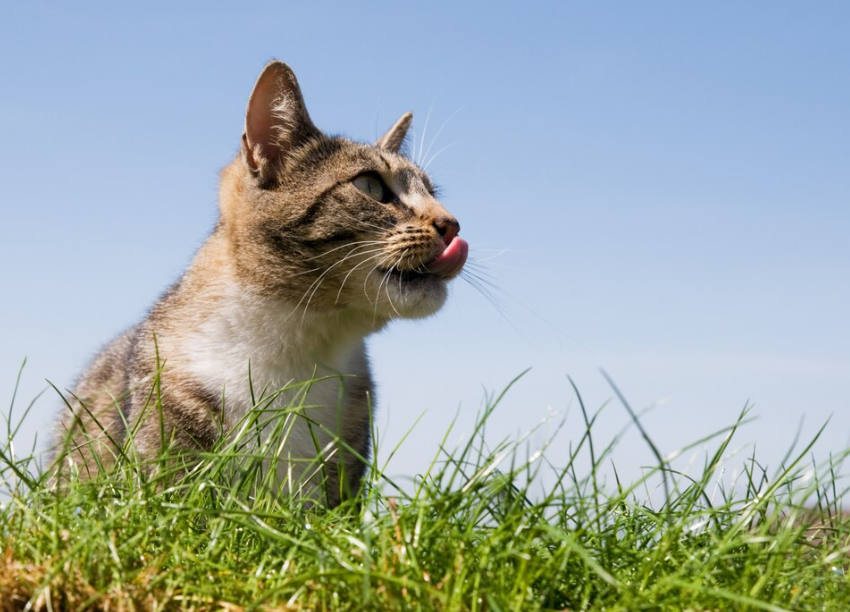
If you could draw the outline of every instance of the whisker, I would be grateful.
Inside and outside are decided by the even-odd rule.
[[[379,303],[379,299],[380,291],[384,281],[388,277],[391,272],[391,268],[388,268],[380,281],[377,289],[375,298],[374,303],[370,298],[369,300],[370,304],[374,304],[373,321],[377,318],[377,308]],[[373,270],[379,269],[378,268],[377,264]],[[365,282],[364,285],[365,288]]]
[[[472,278],[485,285],[491,289],[504,295],[504,291],[498,286],[488,272],[477,272],[469,270],[465,270],[461,273],[466,274]]]
[[[466,274],[471,276],[484,283],[486,283],[493,289],[502,293],[502,289],[497,285],[495,279],[489,273],[481,271],[469,270],[465,270]]]
[[[412,143],[411,160],[416,160],[416,143],[417,137],[415,121],[413,121],[411,125],[410,130],[412,133]]]
[[[479,279],[466,273],[462,272],[459,277],[479,292],[494,308],[498,313],[502,319],[516,331],[522,335],[524,335],[514,324],[507,315],[505,310],[500,302],[489,287],[483,285]]]
[[[503,249],[495,251],[495,254],[483,259],[478,259],[478,258],[470,263],[475,263],[486,262],[496,258],[500,257],[505,254],[510,250],[508,249]],[[480,248],[475,250],[476,254],[477,253],[481,252]]]
[[[346,254],[346,256],[330,265],[318,278],[313,281],[295,307],[293,313],[295,312],[304,300],[309,292],[309,298],[303,310],[301,324],[303,325],[310,303],[312,299],[322,282],[329,272],[346,261],[351,257],[356,256],[352,253]],[[373,251],[368,251],[364,253],[357,253],[356,255],[365,255]],[[375,251],[379,251],[383,249],[377,249]]]
[[[393,265],[387,268],[386,272],[381,279],[378,286],[376,293],[374,305],[373,320],[377,317],[377,308],[379,304],[379,298],[382,287],[385,281],[388,281],[393,269]]]
[[[461,106],[450,115],[444,122],[433,138],[432,141],[427,150],[424,151],[423,159],[426,159],[431,149],[437,141],[439,137],[443,130],[455,116],[465,108],[464,106]],[[427,163],[425,167],[427,169]]]
[[[378,296],[382,285],[387,281],[385,288],[389,303],[391,307],[400,318],[402,316],[395,307],[390,297],[388,288],[389,284],[389,278],[393,270],[397,270],[397,267],[403,258],[405,252],[403,252],[398,261],[387,269],[387,273],[379,284],[378,291],[376,295],[375,312],[374,316],[376,316],[378,301]]]
[[[427,170],[430,165],[441,153],[450,148],[456,144],[460,143],[463,140],[458,140],[453,142],[446,145],[436,152],[427,162],[423,167],[423,171],[427,171]]]
[[[364,294],[368,300],[369,304],[373,304],[371,297],[369,295],[367,288],[367,284],[372,273],[380,268],[383,260],[381,257],[382,260],[377,263],[365,276],[363,284],[363,288]]]
[[[388,289],[388,284],[387,287],[387,296],[393,309],[400,317],[402,316],[395,307],[389,294]],[[398,288],[399,294],[402,294],[403,289],[402,286],[402,276],[403,275],[399,274],[398,284]],[[405,249],[400,257],[403,258],[408,254],[409,249]]]
[[[353,252],[363,249],[367,246],[375,246],[373,245],[363,245],[354,248],[342,258],[329,266],[319,266],[319,267],[289,275],[290,278],[293,277],[305,275],[325,269],[326,270],[333,267],[352,256],[373,252],[375,251],[362,251],[358,253]]]
[[[385,292],[387,296],[389,304],[398,317],[402,317],[401,313],[395,307],[389,292],[389,283],[387,283],[385,287]]]
[[[371,240],[367,241],[358,241],[349,243],[330,249],[312,257],[307,258],[302,261],[310,261],[319,258],[323,257],[329,254],[339,250],[357,245],[368,245],[383,244],[383,241],[377,240]]]
[[[353,272],[363,265],[369,262],[382,256],[380,253],[372,256],[357,264],[347,273],[342,282],[339,289],[335,302],[336,305],[339,301],[341,294],[346,282]],[[383,251],[383,249],[380,250]]]
[[[375,224],[356,217],[346,211],[339,211],[343,216],[352,221],[359,224],[364,227],[374,228],[380,232],[383,233],[391,229],[393,227],[390,225],[384,226],[380,226]]]
[[[382,96],[376,109],[374,117],[374,136],[373,140],[376,141],[380,138],[379,132],[379,117],[380,111],[385,97]]]
[[[423,131],[421,136],[420,157],[422,156],[422,150],[424,150],[425,140],[428,125],[433,107],[433,103],[429,106],[429,110],[426,116],[425,125],[424,123]],[[419,161],[416,161],[417,165],[419,165]]]

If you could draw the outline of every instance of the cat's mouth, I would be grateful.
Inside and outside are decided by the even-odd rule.
[[[462,269],[468,257],[468,243],[456,235],[440,255],[414,270],[400,270],[394,267],[384,271],[393,277],[407,283],[423,282],[427,280],[448,280],[458,275]]]
[[[438,278],[428,272],[421,272],[414,270],[400,270],[395,267],[385,271],[385,272],[389,277],[399,283],[406,284],[404,285],[413,284],[424,283],[436,280]]]

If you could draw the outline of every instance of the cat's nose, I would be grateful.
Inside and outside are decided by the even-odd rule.
[[[443,239],[446,245],[450,244],[454,238],[459,233],[460,227],[459,223],[456,219],[449,217],[442,217],[433,222],[433,224],[439,234]]]

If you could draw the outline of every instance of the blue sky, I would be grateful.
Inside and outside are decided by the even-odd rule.
[[[252,3],[247,10],[232,3],[148,3],[141,7],[22,3],[5,7],[0,32],[0,406],[7,407],[18,366],[28,356],[20,398],[28,401],[50,380],[66,388],[103,342],[141,318],[160,292],[178,276],[215,222],[217,173],[237,151],[248,93],[265,61],[279,57],[296,71],[314,122],[326,131],[371,141],[406,110],[414,110],[417,148],[441,152],[429,167],[472,250],[498,287],[496,307],[473,288],[456,281],[448,306],[432,320],[396,323],[370,343],[379,392],[378,424],[388,444],[400,438],[424,410],[425,416],[392,465],[400,475],[421,471],[456,413],[456,439],[466,433],[486,391],[496,391],[531,366],[497,412],[488,433],[494,441],[526,431],[553,411],[568,413],[566,427],[549,450],[556,463],[580,434],[580,419],[566,377],[572,375],[592,409],[613,397],[597,369],[605,367],[637,409],[651,407],[644,424],[665,453],[732,422],[747,401],[759,419],[744,429],[740,441],[755,443],[764,463],[776,465],[805,415],[804,438],[833,417],[815,453],[822,460],[850,444],[850,9],[842,2],[594,3]],[[634,474],[652,459],[636,432],[627,432],[615,457],[621,473]],[[46,437],[58,399],[42,397],[20,438]],[[598,437],[612,437],[628,422],[624,410],[612,402],[600,418]]]

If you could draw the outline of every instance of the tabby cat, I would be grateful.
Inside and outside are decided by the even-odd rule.
[[[322,472],[329,503],[336,504],[349,492],[358,490],[368,452],[373,388],[364,340],[396,317],[419,318],[434,314],[446,299],[446,283],[462,271],[469,245],[458,236],[460,224],[436,199],[434,186],[424,171],[400,152],[413,116],[407,112],[373,146],[323,134],[311,121],[294,74],[286,64],[275,60],[264,68],[250,96],[239,156],[221,172],[219,221],[179,281],[161,297],[144,320],[109,343],[80,378],[61,424],[64,447],[62,461],[89,475],[112,460],[132,429],[137,453],[145,460],[158,456],[166,439],[177,448],[208,450],[249,411],[261,390],[276,391],[295,381],[328,377],[311,385],[303,418],[295,418],[286,441],[286,456],[297,460],[317,457],[317,441],[325,461]],[[303,478],[296,462],[276,466],[281,481]],[[154,394],[161,395],[161,411],[150,409]],[[280,394],[277,403],[289,402],[294,392]],[[350,452],[335,448],[334,440],[342,440]]]

